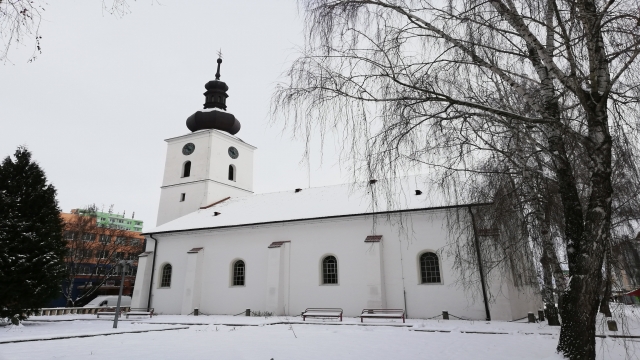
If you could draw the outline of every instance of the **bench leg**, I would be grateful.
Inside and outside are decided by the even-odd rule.
[[[404,324],[405,322],[405,318],[403,314],[402,319]]]
[[[340,320],[342,323],[342,313],[340,316]]]
[[[304,322],[306,317],[304,316],[303,316],[303,320]]]

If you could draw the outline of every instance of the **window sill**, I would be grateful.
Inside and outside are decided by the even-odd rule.
[[[337,283],[339,284],[320,284],[320,286],[338,286],[341,284]]]
[[[442,282],[435,282],[431,283],[420,283],[417,285],[444,285],[444,283]]]

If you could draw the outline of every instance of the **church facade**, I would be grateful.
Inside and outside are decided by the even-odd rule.
[[[296,316],[309,307],[343,308],[345,316],[358,316],[364,308],[387,308],[404,309],[408,318],[431,318],[445,310],[459,317],[474,319],[512,320],[522,318],[541,307],[535,286],[516,286],[510,274],[501,274],[485,282],[485,289],[492,297],[483,296],[481,291],[461,287],[451,256],[446,251],[448,244],[447,213],[461,207],[435,201],[420,190],[424,183],[419,177],[409,177],[398,180],[394,205],[389,201],[372,202],[380,182],[312,188],[265,194],[253,194],[253,153],[257,149],[234,135],[241,129],[238,120],[226,111],[227,85],[219,79],[220,59],[216,79],[206,84],[204,109],[187,118],[187,126],[192,133],[167,140],[168,145],[157,227],[146,233],[146,250],[140,257],[131,307],[153,307],[158,314],[190,314],[196,309],[205,314],[236,314],[248,309],[280,315]],[[486,205],[463,205],[478,208]]]

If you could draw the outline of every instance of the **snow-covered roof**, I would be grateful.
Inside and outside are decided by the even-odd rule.
[[[337,217],[444,207],[457,205],[445,201],[443,197],[427,190],[425,177],[413,176],[395,180],[392,184],[394,191],[389,191],[390,186],[386,186],[385,180],[370,184],[348,184],[302,189],[297,192],[293,189],[289,191],[233,197],[205,209],[201,209],[144,232],[147,233],[160,233],[211,228],[218,228],[312,219]],[[376,201],[374,206],[372,192],[375,192]],[[422,194],[416,196],[416,190],[420,190]]]

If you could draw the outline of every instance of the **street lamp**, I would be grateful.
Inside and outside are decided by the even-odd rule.
[[[113,326],[113,328],[117,328],[120,311],[121,300],[123,289],[124,282],[125,278],[125,273],[131,268],[133,264],[133,260],[119,260],[116,266],[117,271],[121,271],[122,275],[121,280],[118,299],[116,309]]]

